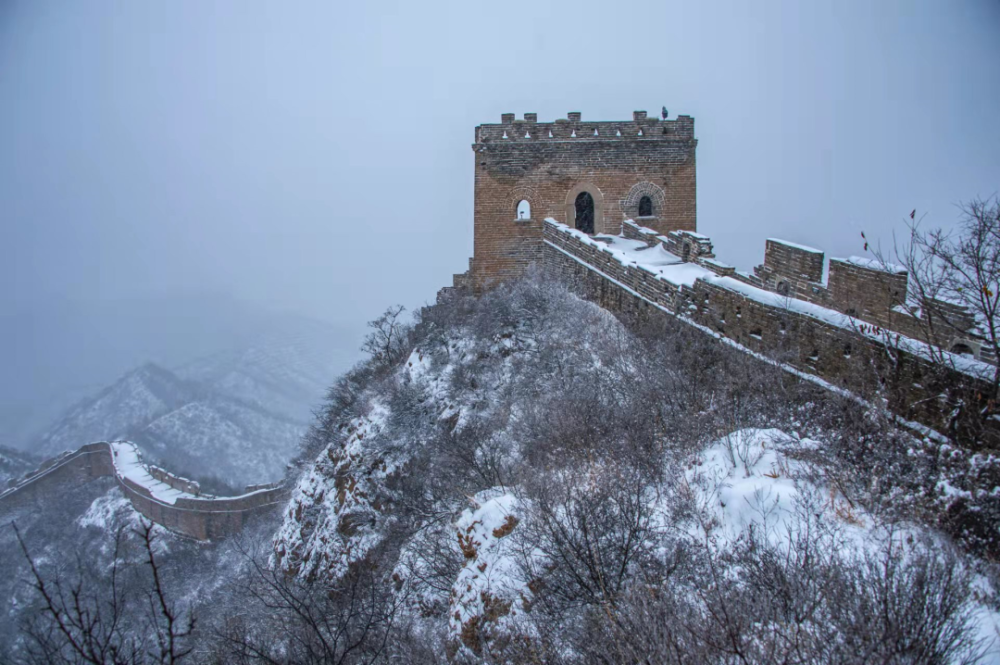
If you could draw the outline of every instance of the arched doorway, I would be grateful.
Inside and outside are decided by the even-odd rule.
[[[594,200],[590,193],[585,191],[580,193],[576,196],[575,203],[575,224],[577,229],[585,233],[590,234],[594,234]]]

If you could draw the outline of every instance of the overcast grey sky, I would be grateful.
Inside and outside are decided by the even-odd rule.
[[[499,121],[501,112],[537,112],[544,122],[578,109],[585,119],[626,119],[636,108],[694,115],[698,139],[699,230],[713,237],[719,259],[749,270],[763,258],[764,238],[778,235],[841,255],[861,252],[859,232],[885,236],[914,207],[932,223],[952,224],[958,202],[1000,189],[1000,4],[994,1],[919,2],[473,2],[83,2],[2,0],[0,14],[0,304],[6,308],[53,299],[92,301],[196,293],[220,294],[347,323],[366,320],[394,301],[419,306],[465,267],[472,248],[472,143],[475,124]]]

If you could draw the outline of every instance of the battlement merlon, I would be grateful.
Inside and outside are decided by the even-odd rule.
[[[483,124],[476,127],[474,148],[479,145],[497,142],[540,142],[558,140],[583,141],[606,140],[679,141],[694,141],[694,118],[687,115],[681,115],[672,120],[662,120],[657,117],[648,117],[645,111],[634,111],[632,121],[582,121],[580,112],[569,112],[567,118],[560,118],[548,123],[538,123],[536,113],[524,113],[524,119],[515,119],[514,113],[503,113],[499,124]]]

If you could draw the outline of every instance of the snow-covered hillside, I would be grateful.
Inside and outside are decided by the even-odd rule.
[[[621,322],[606,311],[535,275],[477,299],[459,296],[421,312],[417,325],[397,338],[401,343],[335,381],[296,458],[293,493],[282,511],[235,539],[195,546],[163,535],[163,560],[173,569],[172,596],[203,623],[186,642],[222,663],[257,662],[544,663],[973,663],[999,663],[997,458],[914,438],[877,410],[823,390],[668,320]],[[76,552],[107,568],[110,533],[136,519],[116,489],[96,480],[65,496],[46,499],[60,517],[49,522],[36,507],[17,508],[1,517],[23,523],[47,570],[66,570]],[[220,426],[177,422],[211,420],[222,407],[205,397],[153,420],[165,432]],[[0,589],[15,598],[0,637],[15,635],[11,623],[31,615],[32,595],[0,577]],[[10,578],[25,570],[9,532],[0,539]],[[185,377],[208,383],[209,372]]]
[[[148,363],[130,372],[97,395],[78,404],[53,425],[42,437],[37,449],[42,455],[53,455],[68,450],[73,450],[86,443],[123,437],[132,429],[184,405],[195,397],[196,387],[183,381],[171,372],[152,363]]]
[[[894,429],[887,420],[848,401],[788,379],[747,358],[661,326],[636,336],[606,312],[557,287],[528,280],[507,292],[490,294],[477,302],[456,302],[425,313],[411,354],[395,367],[364,367],[338,382],[326,412],[274,542],[275,563],[305,581],[345,579],[367,565],[382,571],[399,611],[395,624],[414,652],[444,650],[457,662],[725,662],[735,649],[749,662],[961,662],[982,650],[999,663],[996,569],[968,552],[941,529],[958,494],[988,502],[978,489],[942,484],[941,450]]]

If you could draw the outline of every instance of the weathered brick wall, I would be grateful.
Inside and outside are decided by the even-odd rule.
[[[159,467],[149,465],[147,468],[151,476],[177,490],[194,495],[199,495],[201,491],[199,483],[188,479],[179,477]]]
[[[776,239],[767,239],[765,249],[765,260],[764,267],[772,271],[778,276],[816,283],[822,282],[824,262],[824,252]]]
[[[931,341],[934,345],[949,350],[960,344],[970,349],[975,357],[985,362],[996,363],[976,329],[974,319],[964,306],[933,300],[933,308],[937,313],[946,312],[950,325],[938,319],[932,327],[926,317],[927,307],[911,313],[906,302],[908,273],[902,268],[863,259],[830,259],[827,283],[822,282],[823,252],[775,239],[768,239],[764,264],[755,268],[755,275],[732,275],[745,282],[763,289],[807,301],[851,316],[872,325],[918,339]]]
[[[840,311],[888,328],[892,323],[892,308],[905,302],[907,287],[907,273],[903,271],[891,271],[857,265],[845,259],[831,259],[828,287],[832,300]]]
[[[111,449],[107,442],[87,445],[72,453],[45,462],[39,469],[0,495],[0,511],[43,500],[47,496],[66,491],[99,477],[115,477],[117,483],[134,508],[146,518],[177,533],[201,540],[216,539],[239,531],[250,516],[279,504],[288,497],[287,489],[276,487],[244,496],[225,499],[195,499],[179,498],[173,505],[154,498],[146,488],[128,479],[117,476],[112,460]],[[190,482],[159,470],[181,485]]]
[[[898,360],[892,364],[883,342],[799,312],[761,302],[740,293],[703,280],[696,281],[694,286],[677,289],[640,267],[624,266],[610,254],[549,223],[545,225],[544,265],[549,274],[576,285],[586,297],[613,311],[629,314],[644,312],[651,306],[689,321],[705,331],[730,340],[749,350],[866,398],[885,382],[889,383],[890,410],[907,419],[935,429],[946,430],[955,403],[973,404],[979,393],[989,393],[986,383],[930,363],[920,357],[899,349],[893,354]]]
[[[501,124],[485,124],[476,128],[474,150],[475,186],[474,223],[474,257],[470,268],[473,288],[480,289],[488,283],[520,276],[528,264],[541,260],[542,220],[548,216],[574,224],[576,195],[585,190],[593,196],[595,205],[595,232],[620,233],[623,220],[637,216],[639,200],[646,194],[653,202],[653,216],[643,218],[643,223],[661,233],[677,230],[696,230],[696,176],[694,122],[688,115],[664,122],[637,112],[631,122],[583,122],[577,113],[551,123],[537,123],[534,114],[526,114],[526,120],[514,120],[513,114],[504,114]],[[516,207],[522,199],[531,205],[531,219],[516,220]]]

